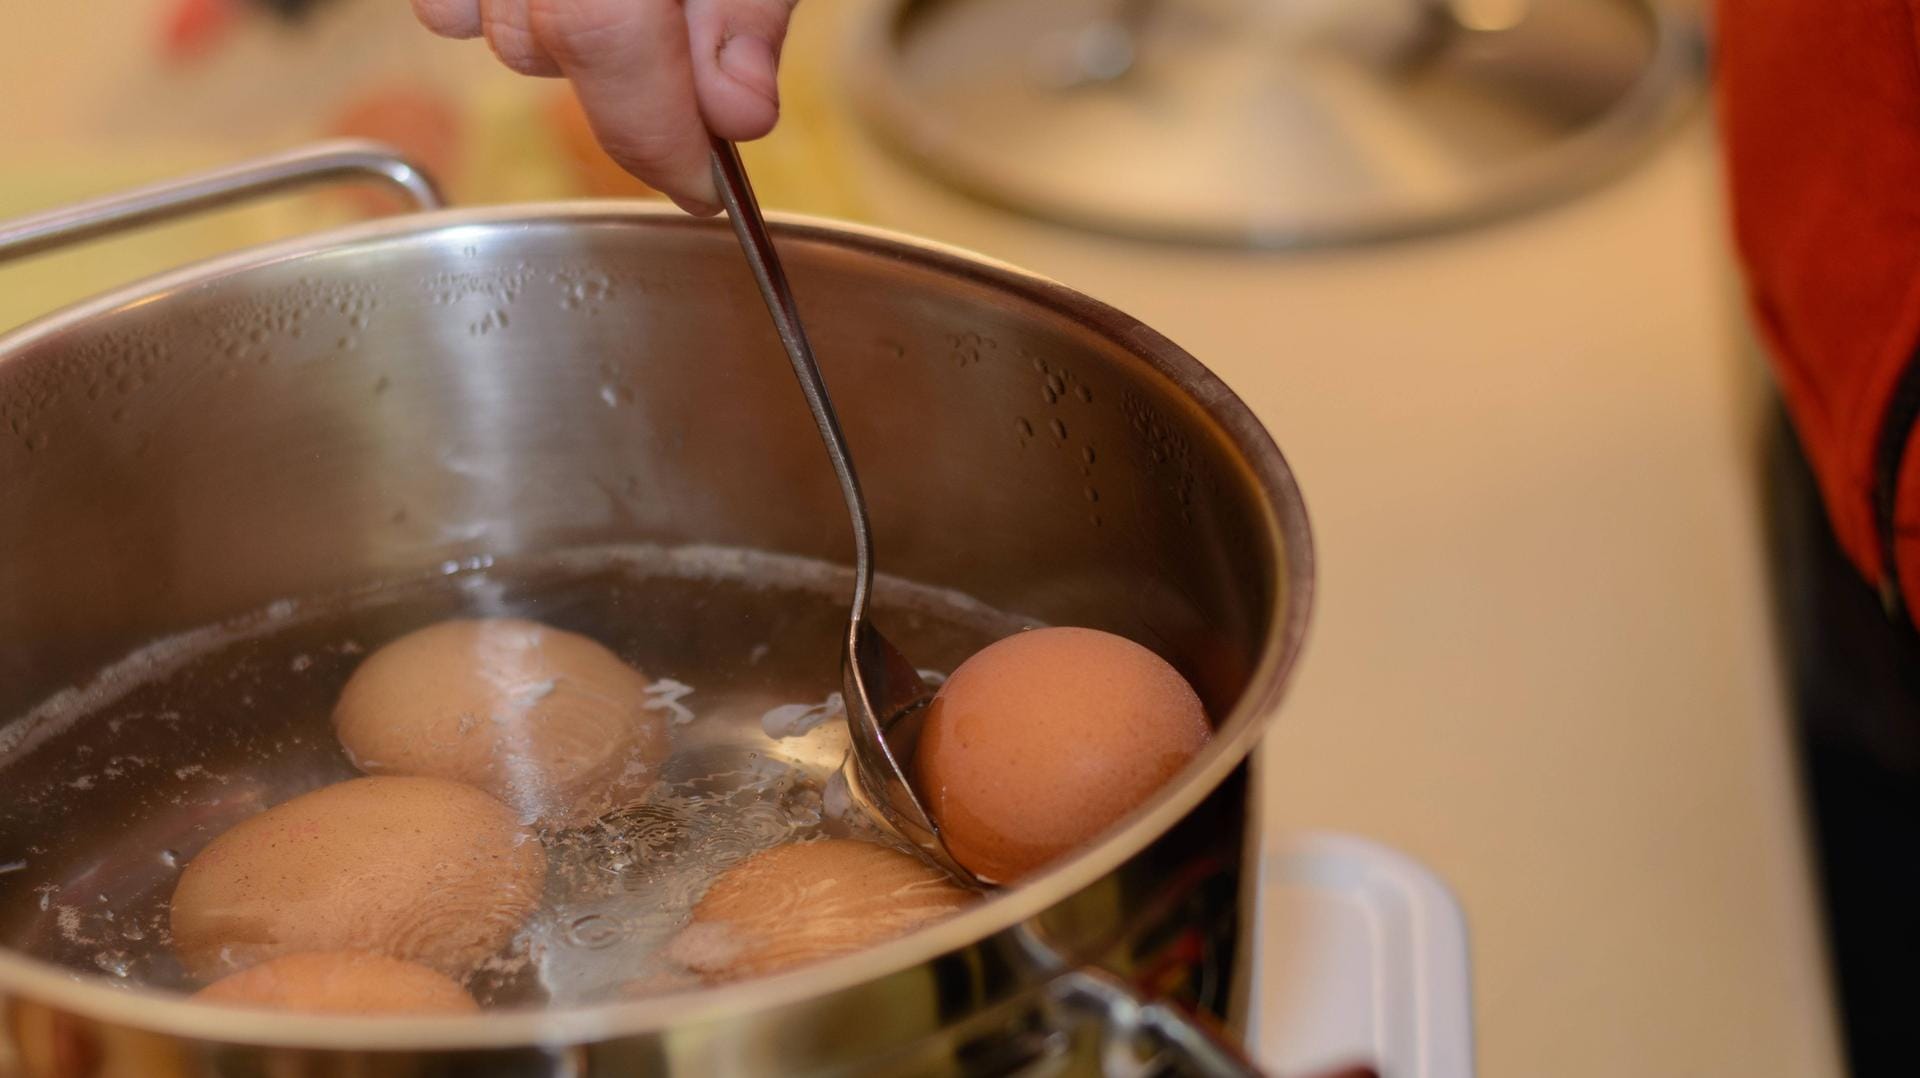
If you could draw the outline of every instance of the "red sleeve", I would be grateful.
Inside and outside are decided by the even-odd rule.
[[[1908,466],[1910,421],[1920,405],[1920,375],[1909,374],[1920,337],[1920,28],[1913,0],[1719,0],[1719,106],[1731,188],[1735,239],[1746,270],[1751,303],[1797,429],[1817,474],[1839,542],[1865,576],[1884,587],[1896,574],[1908,609],[1920,611],[1920,468]]]

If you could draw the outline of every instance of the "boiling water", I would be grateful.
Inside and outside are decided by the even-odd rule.
[[[167,902],[182,866],[232,824],[301,793],[357,775],[330,731],[330,710],[344,682],[367,652],[410,630],[453,616],[524,616],[594,637],[654,679],[648,705],[671,717],[675,751],[650,793],[588,827],[541,835],[550,863],[545,904],[508,950],[484,967],[471,984],[483,1004],[582,1003],[671,990],[690,982],[658,954],[714,875],[760,848],[860,827],[837,798],[835,774],[847,747],[837,698],[839,648],[851,582],[846,571],[815,562],[722,548],[630,548],[586,550],[529,562],[448,564],[441,574],[326,601],[278,603],[252,617],[158,643],[0,730],[0,778],[9,788],[0,811],[0,939],[15,949],[115,983],[192,989],[169,948]],[[951,593],[883,579],[877,591],[877,618],[902,650],[939,671],[1028,623]]]

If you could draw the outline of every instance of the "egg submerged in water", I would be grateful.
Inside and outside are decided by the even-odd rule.
[[[953,858],[987,882],[1014,883],[1082,846],[1147,799],[1199,752],[1212,733],[1201,700],[1179,672],[1149,649],[1116,635],[1087,628],[1032,629],[989,645],[956,668],[929,705],[913,759],[911,777]]]
[[[208,979],[289,954],[328,950],[369,951],[425,965],[459,978],[505,947],[542,900],[546,855],[505,806],[473,787],[431,778],[374,777],[351,780],[305,794],[246,819],[209,843],[183,870],[170,901],[173,947],[187,972]]]
[[[695,906],[690,922],[668,945],[668,956],[711,982],[769,974],[854,951],[894,938],[955,913],[978,897],[912,855],[867,841],[839,838],[778,846],[755,854],[716,878]]]
[[[477,1002],[453,979],[425,966],[365,951],[328,951],[291,953],[227,976],[194,994],[194,1001],[229,1006],[318,1014],[365,1015],[420,1015],[473,1013],[479,1009]]]
[[[563,826],[585,823],[647,792],[670,750],[667,716],[648,707],[648,679],[597,641],[523,618],[449,620],[409,633],[376,650],[354,671],[335,707],[333,726],[354,765],[371,774],[436,777],[471,784],[519,811],[525,819]]]

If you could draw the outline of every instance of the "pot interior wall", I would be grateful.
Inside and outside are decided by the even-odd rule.
[[[643,218],[505,221],[368,240],[213,278],[113,310],[0,356],[0,716],[17,714],[150,638],[264,606],[471,556],[630,540],[730,544],[846,561],[851,541],[830,471],[750,279],[724,226]],[[948,264],[905,259],[809,230],[785,241],[792,278],[872,500],[882,569],[1052,622],[1101,626],[1148,642],[1193,678],[1216,716],[1231,706],[1280,601],[1268,520],[1248,470],[1200,410],[1120,340]]]

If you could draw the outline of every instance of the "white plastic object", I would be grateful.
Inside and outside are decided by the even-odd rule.
[[[1313,1075],[1343,1065],[1369,1064],[1384,1078],[1470,1078],[1474,1068],[1470,967],[1464,916],[1456,898],[1437,876],[1409,856],[1369,840],[1339,835],[1310,833],[1273,835],[1263,843],[1257,885],[1249,1002],[1248,1047],[1255,1060],[1272,1075]]]

